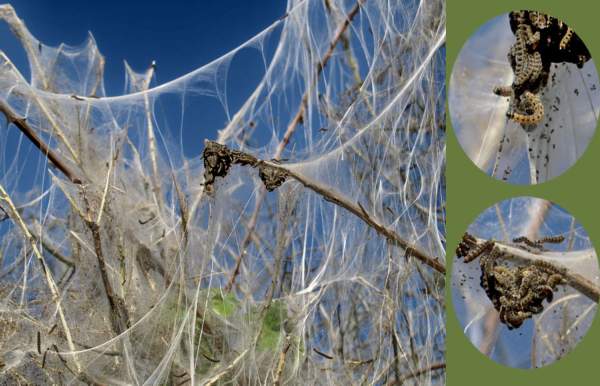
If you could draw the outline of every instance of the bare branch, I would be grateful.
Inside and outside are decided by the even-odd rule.
[[[63,174],[74,184],[81,184],[82,180],[75,171],[74,171],[41,139],[29,125],[24,118],[20,117],[7,105],[5,101],[0,100],[0,110],[5,116],[8,122],[15,125]]]

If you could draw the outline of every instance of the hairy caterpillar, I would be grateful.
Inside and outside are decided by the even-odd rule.
[[[476,245],[477,241],[476,240],[472,235],[467,232],[465,232],[461,241],[456,249],[456,256],[459,257],[463,257],[467,256],[467,255],[473,246]]]
[[[523,125],[537,125],[543,119],[544,113],[544,108],[538,96],[534,94],[529,91],[525,91],[521,97],[520,103],[517,105],[526,107],[521,109],[522,110],[526,111],[526,113],[512,112],[507,113],[508,117],[513,120]]]
[[[573,34],[573,30],[569,27],[567,27],[567,30],[565,34],[562,38],[559,44],[559,48],[562,50],[564,50],[568,47],[567,46],[571,40]]]
[[[486,240],[486,241],[480,244],[479,244],[468,253],[464,258],[464,262],[467,263],[472,261],[485,252],[490,251],[494,248],[495,242],[492,240]]]

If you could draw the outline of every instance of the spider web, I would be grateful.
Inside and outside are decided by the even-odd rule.
[[[235,49],[205,65],[168,83],[153,85],[155,66],[139,73],[126,65],[126,93],[106,97],[103,80],[104,60],[92,36],[80,46],[48,46],[33,36],[9,5],[0,6],[0,17],[9,25],[27,53],[32,79],[26,80],[5,54],[0,52],[0,100],[25,120],[59,157],[83,179],[83,185],[71,184],[13,125],[2,121],[3,138],[0,186],[8,192],[0,202],[11,216],[0,223],[0,322],[7,326],[0,335],[1,377],[38,384],[59,382],[124,384],[245,383],[329,384],[335,381],[382,383],[392,380],[432,384],[444,384],[444,278],[387,241],[361,219],[292,180],[268,194],[254,170],[235,166],[226,178],[218,179],[212,197],[204,192],[202,155],[189,153],[189,143],[210,139],[267,160],[272,158],[364,207],[375,219],[427,254],[443,261],[445,241],[445,160],[444,71],[445,9],[442,1],[324,1],[289,1],[286,16]],[[232,63],[241,59],[261,62],[265,72],[239,109],[231,111],[229,73]],[[228,120],[217,131],[203,120],[202,109],[220,109]],[[193,138],[184,138],[184,128],[194,127]],[[25,226],[32,238],[23,238]]]

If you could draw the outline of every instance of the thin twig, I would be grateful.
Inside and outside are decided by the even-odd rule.
[[[401,380],[400,352],[400,343],[398,337],[395,332],[395,329],[391,326],[393,326],[393,321],[390,321],[390,330],[392,341],[393,354],[394,366],[394,371],[396,379]],[[392,312],[393,314],[393,309]],[[393,316],[395,315],[390,315]]]
[[[319,355],[327,359],[332,360],[333,358],[333,356],[325,353],[321,351],[316,348],[313,348],[313,351]]]
[[[150,101],[149,93],[145,92],[144,95],[144,114],[146,119],[147,137],[152,174],[151,180],[153,185],[153,192],[156,196],[158,200],[161,200],[161,177],[158,168],[158,153],[156,137],[154,129],[152,107]],[[155,61],[151,61],[153,62],[143,75],[143,79],[140,86],[140,91],[147,91],[150,87],[151,82],[155,73],[156,65]],[[127,65],[127,70],[132,78],[135,76],[131,68]]]
[[[91,219],[91,213],[89,218],[84,218],[91,233],[94,245],[94,249],[100,271],[101,277],[111,310],[111,323],[115,333],[120,334],[129,327],[129,316],[123,300],[113,289],[108,272],[108,266],[103,251],[99,225]],[[90,213],[91,210],[85,192],[84,192],[83,196]]]
[[[210,386],[216,384],[219,380],[233,369],[244,357],[248,352],[248,349],[246,349],[236,358],[232,361],[230,365],[225,368],[214,376],[209,379],[205,382],[205,386]]]
[[[172,178],[175,190],[178,203],[181,220],[181,227],[183,235],[183,244],[186,248],[188,243],[189,237],[189,232],[188,225],[189,221],[188,212],[188,207],[186,198],[184,194],[179,187],[177,180],[174,174],[172,174]]]
[[[51,245],[50,242],[45,239],[40,232],[40,234],[36,234],[33,230],[29,229],[34,239],[41,244],[42,248],[59,261],[74,269],[75,269],[76,265],[70,258],[68,258],[61,253],[56,246]],[[42,226],[38,224],[40,227]]]
[[[94,249],[106,295],[109,303],[110,311],[110,321],[113,330],[118,336],[130,327],[130,317],[125,303],[122,297],[114,291],[108,272],[108,266],[103,251],[99,224],[92,220],[92,213],[90,204],[84,187],[81,188],[82,194],[88,215],[83,218],[91,233],[94,245]],[[137,374],[135,369],[132,365],[131,354],[131,345],[128,337],[125,337],[123,345],[125,360],[129,373],[137,385],[138,383]]]
[[[81,184],[82,182],[81,178],[65,163],[61,159],[35,132],[26,121],[26,119],[18,116],[3,100],[0,100],[0,110],[5,116],[8,122],[14,124],[61,172],[74,184]]]
[[[291,345],[289,336],[286,337],[286,342],[281,352],[280,353],[278,363],[275,374],[273,385],[278,386],[281,384],[281,377],[283,373],[283,371],[285,367],[285,362],[287,354],[287,353]]]

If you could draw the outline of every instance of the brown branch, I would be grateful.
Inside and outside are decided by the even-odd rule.
[[[287,171],[291,177],[332,203],[342,207],[361,219],[383,236],[391,243],[400,247],[406,251],[407,257],[412,256],[443,274],[446,272],[445,265],[436,258],[430,257],[415,246],[404,240],[396,233],[392,230],[379,223],[375,218],[364,209],[360,203],[356,204],[350,201],[340,194],[334,191],[329,188],[307,178],[299,173],[289,170],[281,165],[273,164],[269,165]]]
[[[0,100],[0,110],[5,116],[9,124],[15,125],[61,172],[74,184],[80,184],[83,182],[74,171],[41,139],[29,125],[26,121],[26,119],[17,115],[4,101]]]
[[[281,377],[282,377],[285,366],[285,362],[287,354],[288,351],[291,345],[289,336],[287,336],[286,341],[282,350],[279,355],[278,365],[277,366],[273,383],[273,385],[277,386],[281,385]]]
[[[269,190],[273,190],[283,182],[287,177],[291,177],[326,200],[345,209],[359,218],[381,235],[386,238],[388,242],[405,250],[407,257],[412,256],[444,275],[446,270],[443,262],[426,254],[416,246],[403,239],[395,232],[379,222],[373,215],[369,214],[361,204],[352,202],[340,193],[280,164],[274,162],[264,161],[244,152],[235,150],[231,151],[226,146],[207,140],[204,155],[206,184],[210,181],[211,186],[206,186],[207,190],[212,190],[212,184],[216,177],[225,177],[232,164],[239,164],[259,168],[261,178]],[[226,291],[230,290],[239,271],[240,258],[238,259],[235,270],[226,287]],[[274,179],[278,184],[273,184]]]
[[[127,309],[123,300],[113,289],[108,273],[108,267],[103,252],[99,227],[95,222],[89,221],[87,224],[92,234],[95,252],[97,259],[101,277],[111,310],[111,324],[116,334],[122,334],[129,326],[129,319]]]
[[[88,214],[83,219],[91,233],[93,241],[95,253],[101,278],[109,304],[111,310],[110,317],[111,324],[114,331],[117,335],[123,333],[126,329],[130,327],[130,321],[127,309],[123,300],[113,289],[108,272],[108,265],[103,250],[99,224],[93,220],[91,206],[84,188],[82,188],[82,194]]]

